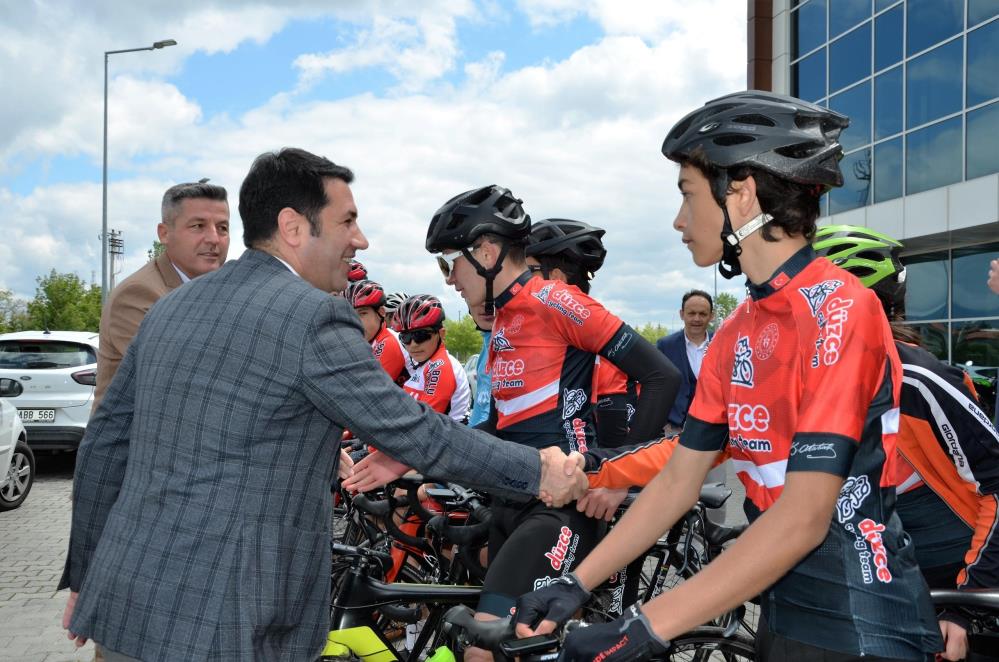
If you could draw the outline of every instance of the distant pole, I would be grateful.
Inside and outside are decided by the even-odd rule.
[[[108,128],[108,64],[110,55],[115,54],[160,49],[178,44],[175,40],[169,39],[155,42],[153,45],[146,47],[108,51],[104,52],[104,96],[103,119],[103,153],[102,176],[102,231],[100,237],[102,248],[102,304],[107,300],[109,289],[109,240],[107,218],[107,170]]]

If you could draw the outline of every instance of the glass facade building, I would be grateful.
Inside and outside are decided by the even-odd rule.
[[[995,377],[999,363],[999,298],[986,285],[989,260],[999,258],[999,0],[757,0],[749,5],[749,87],[785,92],[849,115],[852,124],[842,133],[844,186],[824,196],[821,223],[867,226],[902,240],[908,269],[907,320],[921,332],[927,347],[943,360],[962,364],[972,373]]]

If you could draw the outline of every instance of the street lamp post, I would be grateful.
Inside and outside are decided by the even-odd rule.
[[[102,306],[108,295],[108,234],[107,211],[107,144],[108,122],[108,64],[110,55],[124,53],[159,49],[178,44],[175,40],[169,39],[155,42],[152,46],[137,48],[108,51],[104,52],[104,97],[103,120],[103,178],[102,201],[102,230],[101,234],[102,252]]]

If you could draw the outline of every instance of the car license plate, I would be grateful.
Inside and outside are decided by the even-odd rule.
[[[52,423],[55,419],[55,409],[19,409],[18,414],[23,423]]]

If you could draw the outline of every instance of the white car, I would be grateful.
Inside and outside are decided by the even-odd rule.
[[[20,390],[17,383],[7,379],[0,379],[0,511],[11,510],[20,506],[27,496],[33,483],[35,472],[35,462],[33,454],[26,442],[26,433],[15,408],[6,398]]]
[[[62,331],[26,331],[0,335],[0,377],[14,380],[20,384],[22,393],[8,398],[14,404],[27,431],[29,443],[34,450],[75,450],[83,436],[93,403],[96,378],[98,334],[90,332]]]

